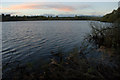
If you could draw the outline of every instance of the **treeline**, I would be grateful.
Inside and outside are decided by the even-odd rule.
[[[120,23],[120,6],[117,10],[113,10],[112,13],[107,14],[102,17],[101,20],[101,21],[106,22],[118,22],[119,21]]]
[[[100,17],[92,16],[80,16],[68,17],[64,17],[54,16],[56,17],[50,16],[19,16],[15,15],[17,16],[11,16],[10,14],[4,15],[6,14],[1,14],[3,15],[0,15],[2,17],[2,21],[29,21],[42,20],[100,20]]]

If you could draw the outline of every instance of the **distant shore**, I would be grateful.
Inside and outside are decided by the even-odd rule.
[[[98,20],[21,20],[21,21],[98,21]],[[0,21],[0,22],[16,22],[16,21]],[[18,21],[17,22],[18,22]]]
[[[47,20],[51,21],[56,20],[61,20],[59,21],[63,20],[61,21],[72,20],[70,21],[76,20],[74,21],[81,20],[93,20],[97,21],[100,20],[101,17],[95,16],[81,16],[67,17],[62,17],[54,16],[56,17],[50,16],[12,16],[9,14],[6,15],[2,14],[1,16],[0,14],[1,20],[2,18],[1,22],[10,21],[43,21]]]

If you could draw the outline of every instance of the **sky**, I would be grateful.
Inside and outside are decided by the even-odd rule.
[[[98,3],[98,0],[94,2],[87,2],[83,1],[85,2],[78,0],[80,1],[75,0],[74,2],[71,0],[67,1],[69,0],[57,0],[59,1],[51,0],[52,1],[48,0],[37,0],[39,1],[35,0],[28,0],[30,1],[26,0],[27,1],[23,0],[16,0],[18,1],[13,0],[9,1],[11,0],[5,0],[1,2],[1,8],[0,6],[1,12],[2,13],[14,15],[21,15],[19,16],[28,15],[28,16],[35,15],[63,15],[63,16],[67,15],[71,16],[69,15],[93,15],[100,16],[104,15],[113,11],[113,10],[118,8],[118,2],[114,0],[115,1],[109,0],[109,2],[105,1],[105,0],[101,2],[99,1]]]
[[[1,2],[116,2],[120,1],[120,0],[1,0]]]

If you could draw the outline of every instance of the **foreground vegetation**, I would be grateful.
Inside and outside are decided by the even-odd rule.
[[[30,65],[20,66],[15,67],[17,68],[12,69],[12,74],[8,74],[10,75],[10,77],[6,76],[8,77],[3,78],[3,80],[69,80],[67,79],[72,80],[72,79],[83,80],[119,80],[120,77],[118,76],[120,75],[119,70],[120,72],[119,68],[113,68],[107,65],[101,64],[103,63],[99,64],[101,63],[97,64],[94,64],[90,63],[83,53],[81,52],[77,53],[79,52],[76,50],[74,50],[70,55],[65,58],[64,58],[62,53],[60,53],[54,54],[54,58],[52,58],[50,63],[42,66],[41,68],[36,70],[37,71],[32,71],[32,67],[28,66]]]

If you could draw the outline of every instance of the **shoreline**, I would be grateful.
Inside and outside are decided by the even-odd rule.
[[[21,21],[98,21],[102,22],[99,20],[18,20],[14,21],[0,21],[1,22],[15,22],[18,21],[16,22]]]

